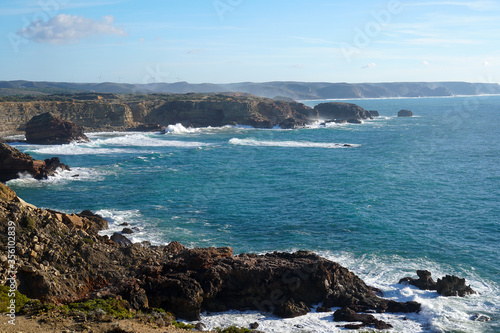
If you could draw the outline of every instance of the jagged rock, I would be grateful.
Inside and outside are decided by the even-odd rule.
[[[379,112],[374,110],[369,110],[371,111],[367,111],[370,113],[371,117],[375,118],[376,117],[380,117],[380,116]]]
[[[310,308],[303,302],[296,303],[293,299],[291,299],[280,305],[275,309],[274,314],[282,318],[293,318],[304,315],[310,312]]]
[[[447,275],[441,279],[438,279],[436,283],[436,289],[438,293],[444,296],[458,296],[463,297],[467,295],[474,294],[476,293],[470,286],[465,284],[465,279],[454,276]]]
[[[71,170],[68,166],[60,162],[59,158],[55,157],[44,161],[36,160],[28,154],[23,153],[17,149],[4,143],[0,143],[0,181],[5,182],[9,180],[18,178],[21,173],[28,173],[36,179],[45,179],[56,174],[58,169],[65,170]]]
[[[323,306],[318,306],[316,310],[316,312],[321,313],[327,312],[331,312],[331,308]]]
[[[115,232],[111,237],[110,239],[116,243],[121,246],[128,246],[132,245],[132,242],[126,237],[120,234]]]
[[[447,275],[441,279],[438,279],[436,283],[431,277],[431,273],[426,270],[418,270],[417,273],[420,279],[415,279],[410,277],[406,277],[400,280],[399,283],[407,283],[415,286],[420,289],[425,290],[436,290],[440,294],[444,296],[464,296],[476,293],[471,287],[465,284],[465,279],[462,279],[456,276]]]
[[[409,110],[403,110],[405,109],[398,111],[398,117],[411,117],[413,116],[413,112]]]
[[[328,103],[322,103],[315,106],[314,108],[318,113],[318,118],[320,119],[338,122],[349,122],[358,123],[364,119],[372,119],[370,112],[364,109],[357,105],[349,103],[332,102]]]
[[[123,228],[121,232],[123,234],[133,234],[134,232],[132,229],[128,228]]]
[[[258,328],[259,327],[259,323],[257,322],[253,322],[255,323],[251,323],[249,326],[250,329],[254,330]]]
[[[432,273],[426,270],[417,270],[417,275],[420,279],[416,279],[409,277],[404,278],[399,281],[400,284],[405,283],[407,283],[417,287],[418,288],[424,290],[436,290],[436,282],[432,279],[431,274]]]
[[[28,143],[41,144],[65,144],[73,142],[86,142],[90,141],[84,133],[82,128],[71,122],[63,120],[51,113],[46,113],[33,117],[26,125],[26,140]]]

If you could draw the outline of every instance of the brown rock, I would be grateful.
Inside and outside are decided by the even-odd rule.
[[[34,117],[26,124],[26,140],[28,143],[41,144],[65,144],[73,142],[86,142],[90,141],[79,126],[69,121],[65,121],[50,113],[45,113]]]
[[[36,179],[45,179],[48,177],[56,174],[56,170],[60,168],[64,170],[69,170],[68,166],[60,162],[58,158],[54,158],[43,161],[39,160],[36,160],[28,154],[23,153],[16,149],[4,143],[0,143],[0,182],[5,182],[9,180],[18,178],[20,173],[28,173]]]

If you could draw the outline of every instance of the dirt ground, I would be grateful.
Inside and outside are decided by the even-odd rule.
[[[20,316],[16,316],[15,325],[9,323],[10,318],[3,314],[0,317],[0,333],[71,333],[75,332],[94,333],[107,333],[105,332],[122,333],[185,333],[188,331],[172,327],[167,327],[159,328],[149,324],[142,323],[137,320],[126,319],[122,320],[115,320],[109,323],[85,322],[87,323],[76,322],[70,318],[52,318],[43,315],[34,317]]]

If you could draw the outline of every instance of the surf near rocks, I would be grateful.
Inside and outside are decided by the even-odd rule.
[[[176,242],[163,246],[150,246],[146,244],[120,245],[105,236],[100,236],[97,231],[106,227],[105,220],[89,212],[78,214],[66,214],[23,204],[8,187],[2,184],[2,191],[13,194],[0,197],[0,227],[12,220],[18,233],[19,272],[17,276],[20,292],[45,302],[66,303],[98,298],[120,297],[127,301],[131,308],[139,310],[157,307],[173,312],[183,319],[198,320],[201,311],[219,312],[234,309],[254,309],[264,312],[273,311],[276,315],[297,316],[309,311],[305,309],[319,303],[329,307],[348,307],[354,311],[365,311],[371,309],[376,312],[393,311],[418,311],[419,305],[411,303],[399,303],[381,298],[358,277],[338,264],[306,251],[299,251],[295,253],[272,253],[264,255],[246,254],[234,255],[231,248],[188,249]],[[0,280],[6,280],[6,271],[3,266],[0,271]]]

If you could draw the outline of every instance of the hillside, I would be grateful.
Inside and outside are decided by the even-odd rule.
[[[500,94],[500,85],[496,83],[440,82],[405,82],[383,83],[339,83],[317,82],[286,82],[282,81],[259,83],[248,82],[225,84],[213,84],[209,83],[197,84],[191,84],[186,82],[166,83],[135,84],[113,83],[109,82],[99,83],[36,82],[19,80],[17,81],[0,81],[0,97],[27,94],[35,95],[61,93],[90,92],[124,94],[174,93],[178,94],[193,93],[210,93],[233,92],[247,93],[262,97],[273,98],[277,96],[292,98],[296,100],[321,99],[377,98],[449,96],[466,95]]]

